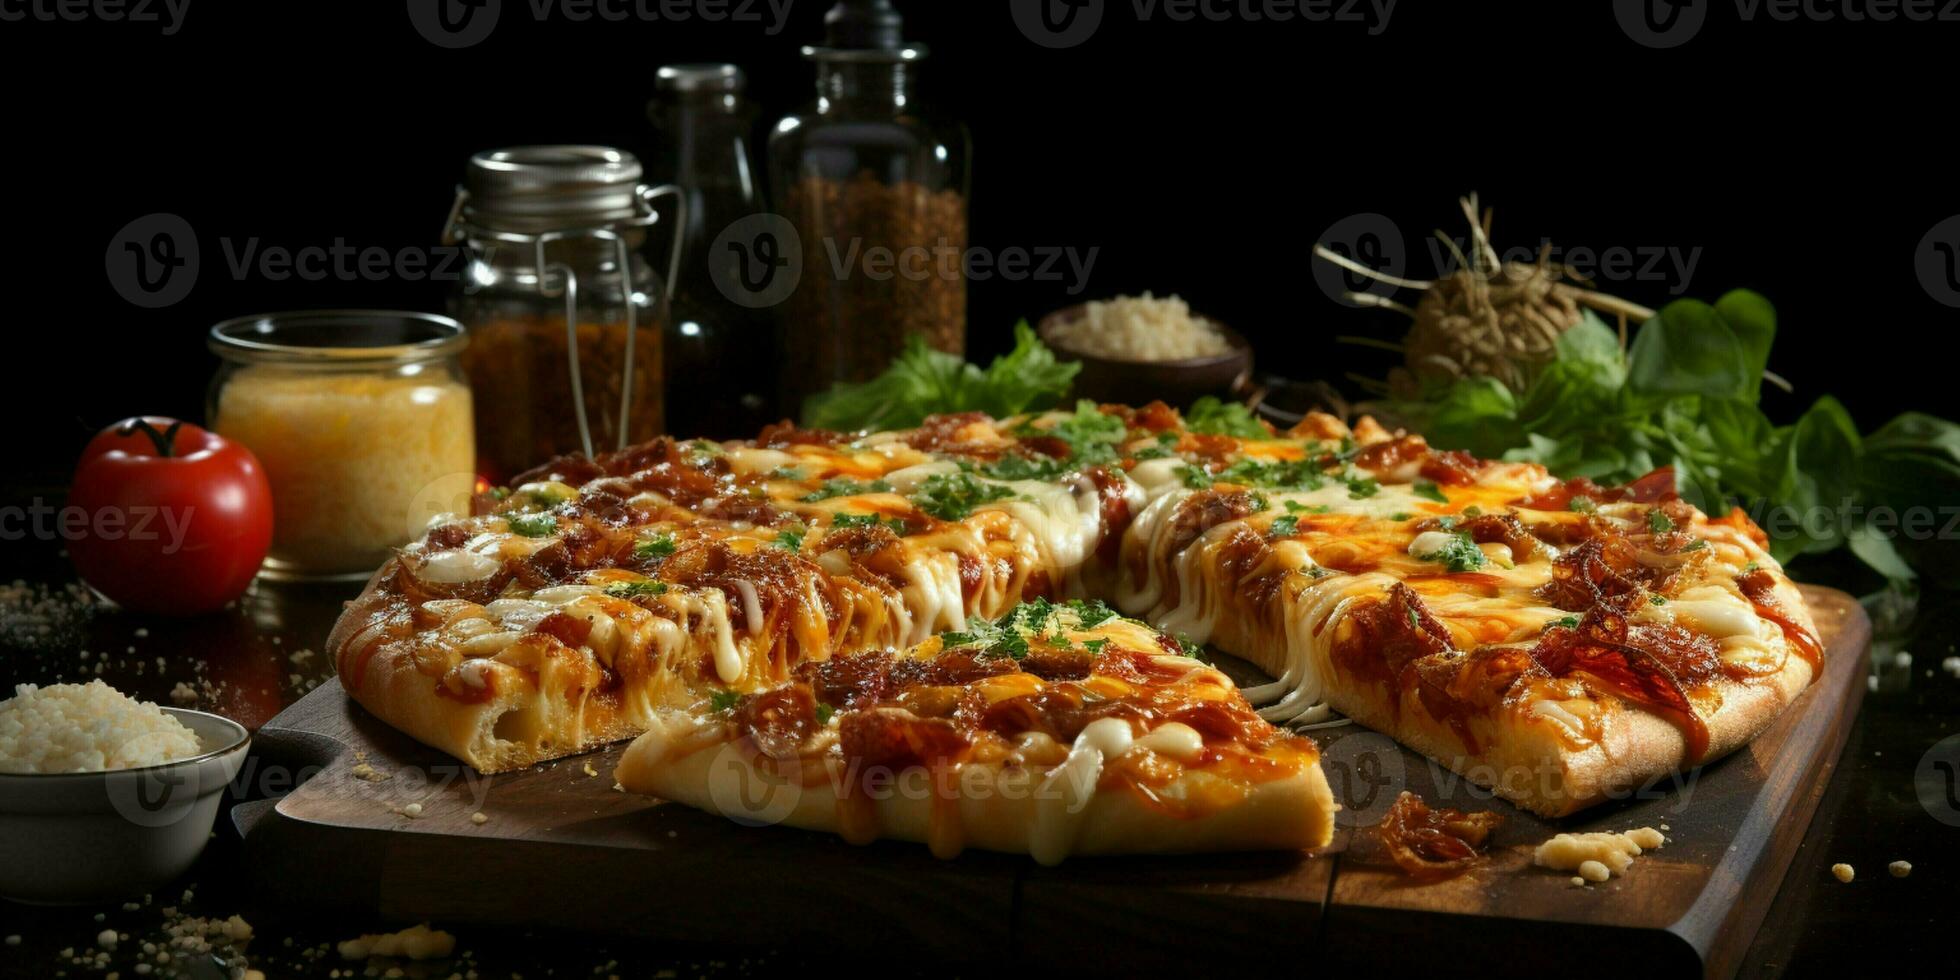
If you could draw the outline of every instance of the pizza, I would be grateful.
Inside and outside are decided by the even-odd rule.
[[[652,727],[626,750],[615,772],[622,787],[743,820],[835,832],[854,844],[890,837],[927,843],[936,856],[948,859],[967,847],[1026,854],[1051,865],[1070,855],[1317,848],[1330,842],[1336,808],[1313,741],[1261,720],[1227,675],[1199,660],[1176,640],[1094,602],[1059,605],[1038,598],[1013,608],[1001,621],[936,636],[902,653],[860,651],[797,664],[789,680],[750,694],[660,711]]]
[[[1315,414],[1285,433],[1230,411],[1186,419],[1160,403],[1138,409],[1082,403],[1069,410],[998,419],[976,414],[936,416],[912,431],[846,434],[772,425],[755,439],[722,443],[664,438],[597,459],[562,457],[477,500],[472,515],[443,518],[381,569],[337,625],[330,643],[349,695],[388,723],[489,773],[524,766],[672,726],[674,716],[781,690],[810,665],[875,652],[934,661],[933,639],[999,623],[1024,602],[1096,599],[1165,632],[1245,659],[1276,679],[1241,692],[1268,723],[1302,726],[1343,716],[1386,733],[1522,807],[1562,816],[1734,750],[1765,728],[1814,676],[1822,650],[1801,598],[1742,511],[1711,518],[1680,499],[1665,469],[1621,488],[1557,479],[1535,464],[1479,460],[1376,425]],[[696,727],[728,736],[727,722],[701,716]]]

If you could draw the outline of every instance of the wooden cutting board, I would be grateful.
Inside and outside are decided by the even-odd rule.
[[[1345,806],[1335,843],[1324,852],[1072,860],[1044,869],[1023,858],[978,852],[939,862],[918,845],[888,842],[857,848],[828,835],[777,827],[751,827],[614,790],[610,774],[621,747],[497,777],[485,777],[375,721],[330,682],[272,720],[257,735],[258,766],[290,770],[298,786],[289,796],[237,806],[233,817],[249,844],[252,872],[271,898],[286,902],[443,923],[542,925],[711,943],[886,945],[898,941],[950,960],[1009,953],[1031,965],[1161,969],[1184,963],[1284,970],[1343,965],[1460,971],[1470,963],[1670,976],[1731,976],[1773,898],[1838,757],[1864,689],[1870,624],[1855,599],[1834,590],[1805,587],[1828,652],[1824,675],[1761,738],[1731,757],[1564,821],[1547,821],[1517,810],[1374,732],[1354,726],[1316,731],[1337,796]],[[1439,805],[1504,813],[1488,862],[1468,875],[1443,883],[1415,884],[1393,868],[1370,827],[1404,787]],[[1529,863],[1533,846],[1559,831],[1618,830],[1665,825],[1670,842],[1609,883],[1585,887]]]

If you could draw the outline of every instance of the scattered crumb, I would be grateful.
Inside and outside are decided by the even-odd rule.
[[[1586,879],[1580,876],[1575,876],[1570,879],[1570,883],[1574,886],[1579,887],[1584,887],[1587,883]]]
[[[478,811],[471,814],[470,819],[472,823],[479,826],[487,823],[489,818],[482,811]]]
[[[377,956],[401,957],[416,961],[447,957],[454,951],[455,937],[440,930],[433,930],[425,923],[393,933],[363,935],[353,940],[340,941],[337,945],[338,954],[345,960],[362,960]]]
[[[1960,678],[1960,656],[1950,656],[1943,659],[1941,665],[1941,669],[1955,677]]]
[[[589,761],[583,763],[582,772],[588,777],[597,777],[599,774]]]
[[[178,681],[172,689],[169,696],[174,703],[185,705],[196,703],[198,696],[196,688],[183,681]]]
[[[1888,870],[1893,877],[1900,878],[1908,877],[1912,870],[1912,866],[1910,862],[1901,860],[1892,862],[1888,866]]]
[[[97,945],[105,950],[113,950],[117,946],[118,936],[114,929],[105,929],[99,933],[96,939]]]
[[[402,814],[412,819],[420,817],[423,813],[423,806],[419,803],[410,803],[401,809]]]
[[[1840,882],[1850,883],[1854,880],[1856,872],[1852,865],[1845,863],[1837,863],[1830,868],[1831,872]]]
[[[1632,866],[1633,858],[1648,850],[1657,849],[1666,842],[1661,831],[1646,826],[1623,833],[1559,834],[1539,846],[1534,853],[1534,864],[1556,870],[1575,871],[1587,881],[1602,882],[1617,874],[1623,874]]]

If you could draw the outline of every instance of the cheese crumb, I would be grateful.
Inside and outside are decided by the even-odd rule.
[[[1893,877],[1902,878],[1906,877],[1911,873],[1912,867],[1911,862],[1901,860],[1892,862],[1888,865],[1888,869]]]
[[[1570,879],[1570,882],[1573,886],[1584,887],[1587,883],[1583,877],[1575,876]]]
[[[420,924],[394,933],[364,935],[352,940],[341,941],[337,945],[338,954],[345,960],[361,960],[377,956],[401,957],[416,961],[447,957],[454,951],[455,937],[440,930],[433,930],[426,924]]]
[[[403,808],[402,813],[406,816],[412,818],[419,818],[423,813],[423,806],[419,803],[409,803]]]
[[[1848,863],[1837,863],[1830,868],[1831,872],[1840,882],[1851,883],[1855,877],[1855,868]]]
[[[473,824],[480,825],[487,823],[488,819],[487,815],[480,811],[472,813],[470,819]]]
[[[1600,882],[1627,871],[1635,857],[1647,850],[1657,849],[1665,843],[1665,837],[1656,829],[1646,826],[1622,833],[1560,834],[1538,846],[1534,854],[1534,863],[1539,866],[1562,871],[1575,871],[1588,881]]]

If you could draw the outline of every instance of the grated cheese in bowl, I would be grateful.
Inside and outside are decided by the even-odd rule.
[[[156,765],[199,755],[202,750],[197,734],[156,705],[131,699],[98,679],[85,684],[17,685],[15,697],[0,702],[0,773],[25,774],[100,772]]]
[[[1159,361],[1182,360],[1230,354],[1232,345],[1217,324],[1193,314],[1185,301],[1174,295],[1160,300],[1147,291],[1140,297],[1123,296],[1085,304],[1080,316],[1054,323],[1047,338],[1058,346],[1077,353],[1115,360],[1134,361]]]

